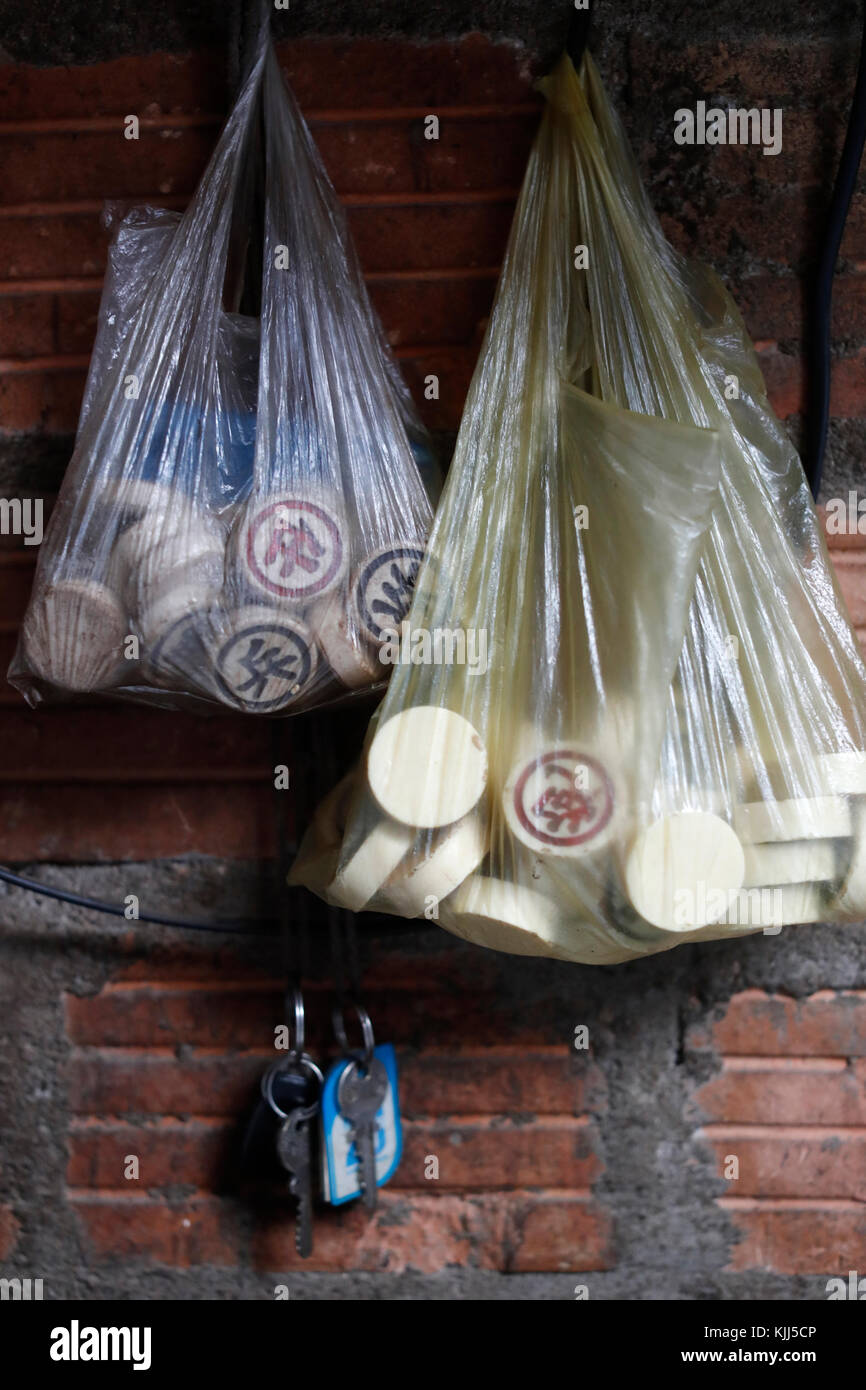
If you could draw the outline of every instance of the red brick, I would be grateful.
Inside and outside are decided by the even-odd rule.
[[[428,428],[436,430],[458,430],[476,361],[476,344],[467,347],[457,347],[447,350],[424,349],[410,350],[411,354],[398,353],[400,368]],[[438,400],[426,399],[427,378],[432,375],[438,377]],[[479,337],[483,320],[476,323],[474,337]]]
[[[476,338],[491,309],[498,273],[493,269],[465,275],[442,273],[427,279],[416,276],[377,278],[370,283],[371,296],[392,347],[411,345],[466,344]]]
[[[843,991],[823,990],[801,1000],[784,995],[769,995],[759,989],[748,989],[734,996],[722,1013],[689,1029],[688,1042],[692,1049],[714,1048],[724,1053],[738,1055],[815,1057],[820,1056],[855,1057],[866,1056],[866,991]]]
[[[538,1118],[531,1124],[512,1124],[499,1117],[473,1121],[457,1117],[450,1121],[409,1121],[404,1128],[404,1157],[392,1185],[409,1188],[424,1187],[424,1163],[429,1155],[439,1158],[438,1189],[472,1191],[506,1186],[569,1189],[589,1187],[601,1174],[602,1166],[596,1150],[596,1135],[586,1118]]]
[[[830,413],[833,418],[863,418],[866,413],[866,351],[861,349],[849,355],[834,357],[831,366],[831,388]],[[777,379],[774,387],[769,390],[771,401],[780,416],[802,412],[806,409],[805,380],[806,368],[802,358],[779,353],[777,359],[787,376],[783,383]]]
[[[330,178],[339,193],[450,192],[478,189],[517,189],[521,184],[538,121],[535,115],[502,116],[490,119],[473,115],[442,118],[439,140],[425,140],[423,116],[409,118],[386,116],[379,121],[349,119],[338,124],[324,123],[312,115],[309,124]]]
[[[347,209],[348,223],[365,271],[380,271],[490,265],[501,259],[513,215],[514,200],[506,194],[491,198],[473,194],[461,196],[395,195],[393,202],[350,203]],[[54,280],[66,277],[90,277],[104,273],[108,236],[100,222],[101,201],[75,212],[47,205],[30,215],[0,216],[0,279]],[[147,201],[156,206],[181,206],[186,200],[154,193]]]
[[[607,1214],[590,1199],[578,1196],[566,1199],[550,1195],[530,1205],[522,1211],[516,1224],[517,1241],[509,1267],[512,1272],[575,1271],[612,1268],[614,1263],[611,1228]]]
[[[834,554],[834,567],[841,591],[854,625],[859,627],[866,624],[866,553],[858,549],[852,549]]]
[[[142,197],[157,192],[165,194],[191,193],[197,185],[213,149],[217,132],[214,124],[157,129],[142,126],[138,141],[124,139],[122,119],[118,118],[117,131],[86,130],[0,135],[0,156],[5,170],[0,202],[8,206],[33,203],[88,199],[118,199]]]
[[[527,56],[509,45],[496,44],[480,34],[469,34],[458,42],[414,43],[401,39],[305,38],[278,45],[279,58],[302,108],[341,109],[390,106],[427,107],[434,113],[442,106],[505,105],[539,100],[531,90]],[[228,105],[225,50],[202,50],[186,54],[156,54],[129,56],[86,66],[42,69],[24,64],[0,65],[0,106],[6,120],[41,120],[141,113],[157,108],[164,113],[224,112]]]
[[[273,759],[267,722],[229,715],[203,720],[198,716],[110,704],[102,708],[86,709],[59,707],[37,711],[24,710],[7,713],[3,724],[7,753],[0,775],[0,781],[90,782],[108,780],[127,784],[139,781],[227,781],[242,780],[273,785]]]
[[[74,362],[68,367],[53,367],[47,370],[35,369],[24,372],[0,372],[0,435],[24,432],[55,434],[75,434],[86,377],[86,368]]]
[[[70,1040],[81,1045],[114,1046],[187,1045],[192,1047],[265,1048],[273,1044],[273,1027],[283,1019],[282,1006],[278,988],[260,991],[228,984],[223,990],[212,984],[177,988],[108,985],[100,994],[91,998],[67,997],[67,1024]],[[451,988],[446,991],[443,976],[427,975],[416,965],[406,968],[406,983],[382,986],[369,971],[365,977],[365,1000],[381,1038],[399,1038],[404,1046],[447,1047],[497,1045],[505,1034],[513,1045],[530,1040],[535,1045],[558,1041],[556,1024],[537,1010],[525,1010],[518,1025],[496,997],[495,976],[488,987],[478,973],[472,990],[461,981],[462,953],[456,949],[449,953]],[[324,1005],[310,1020],[311,1037],[315,1038],[328,1013]],[[423,989],[423,1011],[419,1006],[419,989]],[[237,802],[239,789],[234,788],[232,799]],[[326,1031],[319,1040],[328,1046]],[[482,954],[475,951],[473,964]]]
[[[403,1159],[390,1189],[424,1190],[431,1184],[424,1178],[427,1156],[437,1156],[440,1164],[436,1190],[477,1191],[516,1187],[583,1189],[598,1177],[601,1170],[592,1130],[585,1120],[569,1118],[537,1120],[533,1125],[507,1123],[498,1118],[478,1120],[405,1121]],[[199,1117],[182,1121],[163,1118],[143,1125],[91,1119],[75,1121],[69,1131],[69,1164],[66,1178],[71,1187],[114,1188],[124,1186],[124,1163],[129,1154],[139,1157],[141,1189],[148,1190],[182,1182],[204,1190],[217,1190],[236,1164],[235,1121]],[[255,1092],[248,1096],[244,1109],[248,1109]]]
[[[273,972],[239,955],[236,943],[228,936],[221,945],[199,937],[151,944],[146,956],[132,959],[122,964],[114,977],[116,982],[149,983],[161,982],[176,985],[184,981],[197,984],[219,978],[258,986],[273,985]],[[187,877],[193,870],[193,865],[175,864],[171,872]],[[270,1055],[272,1045],[265,1050]]]
[[[709,1120],[724,1123],[791,1125],[802,1123],[830,1126],[866,1126],[866,1058],[849,1063],[840,1058],[782,1058],[775,1060],[747,1057],[725,1057],[722,1064],[722,1070],[695,1093],[695,1100]]]
[[[348,117],[338,123],[312,116],[310,126],[331,180],[340,193],[448,192],[472,189],[513,189],[520,186],[538,119],[532,114],[496,118],[443,116],[439,140],[425,140],[423,118],[383,115],[375,120]],[[87,130],[0,134],[0,156],[5,170],[0,200],[5,206],[73,200],[142,198],[151,195],[192,193],[205,169],[216,140],[217,128],[211,123],[153,128],[142,125],[138,141],[124,139],[122,120],[118,119],[117,131]]]
[[[89,1048],[73,1052],[68,1068],[69,1104],[74,1114],[121,1116],[126,1113],[178,1116],[205,1112],[213,1116],[236,1116],[249,1104],[265,1068],[274,1058],[273,1049],[241,1054],[214,1052],[179,1060],[171,1049],[163,1052]]]
[[[293,1211],[287,1201],[266,1209],[253,1235],[249,1257],[254,1268],[269,1271],[360,1271],[400,1273],[410,1269],[429,1274],[458,1264],[503,1271],[587,1271],[611,1267],[610,1221],[605,1212],[588,1197],[537,1197],[521,1193],[462,1197],[448,1194],[408,1197],[385,1189],[380,1194],[378,1210],[371,1220],[358,1204],[317,1214],[314,1249],[310,1259],[302,1260],[295,1251]],[[207,1264],[231,1266],[249,1262],[240,1234],[240,1209],[230,1200],[198,1196],[173,1204],[142,1195],[74,1193],[70,1198],[94,1257],[136,1259],[182,1268]]]
[[[739,1177],[729,1182],[729,1192],[739,1197],[779,1197],[848,1198],[862,1202],[866,1193],[866,1131],[802,1125],[779,1127],[758,1124],[753,1126],[710,1126],[698,1131],[696,1137],[715,1153],[720,1178],[731,1155],[739,1159]]]
[[[207,1191],[219,1187],[226,1153],[231,1143],[234,1127],[220,1120],[198,1118],[182,1122],[164,1119],[143,1125],[77,1120],[70,1127],[68,1137],[69,1159],[66,1182],[73,1188],[129,1189],[146,1191],[182,1182]],[[135,1155],[139,1161],[139,1179],[125,1179],[124,1172],[126,1158]]]
[[[532,89],[529,55],[509,45],[498,44],[475,32],[455,42],[411,43],[401,39],[327,38],[306,38],[278,45],[278,55],[301,108],[347,109],[395,106],[427,108],[433,114],[445,106],[508,105],[529,101],[543,105]]]
[[[51,354],[55,346],[54,319],[54,303],[51,295],[25,294],[8,294],[0,296],[0,357],[25,358]]]
[[[33,372],[28,374],[4,374],[0,371],[0,435],[11,433],[36,431],[42,422],[46,403],[46,383],[44,373]]]
[[[804,410],[804,365],[802,356],[780,351],[777,344],[772,344],[759,350],[758,356],[770,403],[781,420]]]
[[[610,1224],[605,1212],[589,1198],[553,1196],[541,1199],[522,1194],[488,1194],[464,1198],[447,1194],[412,1197],[383,1190],[376,1215],[370,1222],[357,1203],[327,1214],[317,1221],[312,1259],[302,1263],[294,1252],[293,1226],[289,1215],[280,1224],[271,1217],[259,1230],[253,1244],[253,1261],[259,1269],[349,1269],[396,1273],[411,1269],[427,1274],[455,1265],[515,1272],[547,1270],[580,1271],[611,1267]]]
[[[35,546],[25,550],[14,552],[4,552],[0,561],[0,626],[8,631],[15,629],[21,620],[29,600],[36,563]]]
[[[217,1045],[262,1048],[273,1043],[274,1027],[282,1021],[278,990],[271,983],[263,988],[212,981],[208,984],[150,987],[108,985],[94,997],[66,996],[67,1033],[74,1043],[104,1046],[179,1046],[212,1047]]]
[[[400,371],[429,430],[459,430],[464,406],[475,366],[475,342],[465,347],[454,346],[443,349],[416,347],[398,351]],[[438,400],[427,400],[427,377],[438,377]],[[484,320],[479,320],[473,336],[479,337]]]
[[[409,205],[392,205],[350,206],[348,210],[349,225],[364,271],[375,272],[498,265],[503,256],[514,212],[514,200],[507,196],[493,200],[443,202],[433,201]]]
[[[741,1233],[740,1243],[733,1245],[729,1269],[736,1272],[752,1269],[765,1269],[781,1275],[810,1274],[831,1276],[846,1275],[850,1269],[862,1268],[866,1236],[866,1207],[858,1202],[815,1199],[764,1199],[726,1197],[719,1204]]]
[[[242,1248],[238,1208],[214,1199],[193,1199],[171,1204],[142,1196],[122,1194],[85,1195],[71,1194],[72,1206],[91,1249],[91,1257],[151,1261],[182,1269],[203,1265],[236,1266],[242,1262]]]
[[[130,55],[91,65],[42,68],[19,63],[0,65],[0,108],[6,121],[40,120],[142,113],[156,104],[163,113],[222,112],[227,106],[226,53],[223,48],[183,54]]]
[[[96,336],[101,290],[82,290],[78,291],[58,293],[56,297],[56,353],[63,355],[90,354]]]
[[[20,1223],[16,1217],[11,1206],[4,1203],[0,1205],[0,1260],[8,1259],[12,1254],[17,1244],[21,1228]]]
[[[55,209],[48,205],[26,215],[0,215],[0,280],[24,279],[29,280],[90,277],[102,274],[105,266],[108,234],[101,225],[100,216],[103,205],[100,201],[79,211]]]
[[[757,274],[743,279],[730,287],[753,339],[800,340],[804,335],[804,282],[791,276]],[[860,337],[866,311],[866,275],[837,275],[834,284],[833,307],[833,335],[842,339]]]
[[[595,1066],[577,1064],[565,1048],[537,1049],[517,1052],[507,1048],[474,1049],[463,1053],[436,1052],[426,1048],[421,1053],[399,1055],[401,1106],[405,1115],[474,1114],[546,1115],[579,1113],[590,1103],[596,1108],[604,1104],[604,1079]]]
[[[140,861],[194,854],[253,861],[273,854],[274,833],[273,788],[234,783],[218,795],[209,785],[167,784],[116,786],[109,792],[101,785],[21,785],[0,789],[0,835],[7,864],[40,860],[62,863]]]
[[[826,528],[827,524],[826,504],[822,503],[817,509],[819,519],[824,530],[828,547],[835,563],[835,552],[866,549],[866,529],[861,533],[857,531],[827,534]],[[847,511],[848,503],[848,496],[846,491],[842,496]],[[866,520],[862,521],[866,528]]]
[[[120,1115],[127,1113],[176,1116],[204,1113],[214,1116],[236,1115],[247,1103],[274,1051],[268,1048],[246,1053],[212,1051],[179,1060],[172,1050],[154,1053],[120,1048],[91,1048],[74,1050],[68,1068],[69,1105],[75,1114]],[[506,1049],[453,1053],[431,1052],[398,1054],[399,1093],[404,1118],[429,1115],[472,1114],[485,1115],[576,1114],[601,1091],[601,1078],[594,1072],[578,1071],[564,1049],[523,1053]],[[173,958],[165,972],[179,978],[184,965]],[[201,963],[188,968],[202,972]]]

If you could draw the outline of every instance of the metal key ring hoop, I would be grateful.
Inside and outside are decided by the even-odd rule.
[[[315,1078],[321,1087],[323,1083],[323,1073],[307,1054],[296,1056],[291,1055],[284,1060],[279,1059],[272,1064],[263,1075],[261,1083],[261,1093],[274,1113],[281,1119],[287,1118],[290,1113],[283,1110],[276,1102],[273,1095],[273,1087],[277,1076],[287,1072],[300,1071]]]
[[[289,1031],[289,1039],[290,1045],[288,1051],[290,1057],[304,1057],[305,1035],[305,1011],[302,992],[299,986],[296,985],[287,990],[285,998],[285,1010]],[[292,1025],[291,1016],[293,1012],[294,1018],[294,1033],[292,1038]]]
[[[361,1004],[351,1000],[349,1006],[353,1009],[361,1026],[363,1046],[363,1065],[368,1070],[373,1059],[375,1043],[373,1027],[370,1017],[366,1009]],[[337,1005],[332,1011],[332,1018],[335,1035],[342,1050],[345,1054],[351,1054],[353,1050],[350,1045],[345,1024],[345,1008]]]

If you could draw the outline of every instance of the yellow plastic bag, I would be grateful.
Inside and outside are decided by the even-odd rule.
[[[544,84],[548,105],[527,171],[486,340],[467,401],[456,452],[409,617],[392,639],[392,684],[370,731],[342,824],[330,823],[331,853],[323,859],[317,833],[308,836],[291,875],[337,905],[427,918],[482,946],[604,964],[662,950],[687,939],[721,937],[866,914],[866,671],[832,575],[800,462],[769,407],[755,357],[736,309],[715,276],[685,263],[665,242],[590,58],[579,77],[567,58]]]

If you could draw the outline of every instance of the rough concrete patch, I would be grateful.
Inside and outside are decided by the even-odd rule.
[[[16,61],[44,65],[93,62],[127,53],[143,53],[161,50],[179,52],[199,47],[229,45],[241,28],[239,2],[216,8],[203,0],[191,0],[183,7],[168,8],[152,0],[122,9],[92,0],[69,0],[31,8],[23,16],[15,0],[2,0],[0,7],[0,45]],[[277,39],[314,35],[398,36],[422,39],[452,38],[477,30],[493,38],[521,42],[532,50],[552,56],[560,49],[570,16],[570,5],[539,7],[530,0],[484,0],[469,7],[456,0],[432,0],[422,6],[402,0],[371,0],[361,8],[352,0],[311,0],[303,5],[274,15],[273,28]]]
[[[239,30],[240,0],[218,8],[202,0],[190,0],[182,7],[167,7],[153,0],[120,9],[105,0],[57,0],[22,11],[18,0],[0,0],[0,46],[16,61],[42,65],[91,62],[124,54],[163,50],[179,52],[196,47],[226,45]],[[468,6],[460,0],[430,0],[421,6],[413,0],[370,0],[360,8],[354,0],[310,0],[276,16],[274,26],[278,38],[315,34],[396,35],[423,38],[449,38],[480,30],[493,38],[520,42],[542,60],[550,61],[560,49],[573,9],[567,1],[539,8],[535,0],[477,0]],[[742,0],[721,0],[715,5],[648,6],[644,0],[617,0],[594,18],[592,42],[596,51],[610,51],[634,31],[672,43],[679,38],[706,42],[737,41],[764,34],[794,38],[843,34],[853,41],[861,18],[855,0],[830,0],[817,10],[810,0],[768,0],[761,6],[743,6]]]

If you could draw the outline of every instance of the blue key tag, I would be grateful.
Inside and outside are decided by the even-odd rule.
[[[339,1080],[352,1058],[344,1057],[332,1065],[325,1078],[320,1108],[321,1148],[321,1185],[323,1199],[333,1205],[340,1205],[361,1196],[360,1165],[352,1135],[352,1126],[339,1111],[337,1095]],[[389,1044],[375,1046],[374,1055],[385,1068],[388,1082],[387,1091],[376,1116],[375,1137],[376,1187],[382,1187],[398,1168],[402,1153],[402,1130],[399,1110],[396,1061],[393,1045]]]

